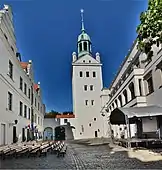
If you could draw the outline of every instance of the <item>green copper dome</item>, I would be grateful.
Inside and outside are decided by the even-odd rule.
[[[91,41],[91,40],[88,34],[84,32],[82,32],[78,37],[78,42],[83,41]]]

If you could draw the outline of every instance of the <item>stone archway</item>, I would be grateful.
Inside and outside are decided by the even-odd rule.
[[[44,133],[43,136],[44,140],[53,140],[53,129],[51,127],[47,127],[44,129]]]
[[[61,126],[57,126],[55,129],[55,138],[56,142],[57,140],[61,141],[59,140],[65,140],[66,139],[65,134],[65,127]]]

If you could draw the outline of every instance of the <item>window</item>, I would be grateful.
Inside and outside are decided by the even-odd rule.
[[[89,63],[91,63],[91,60],[89,60]]]
[[[148,80],[147,78],[148,91],[148,94],[152,93],[154,90],[153,85],[153,81],[151,76]]]
[[[23,80],[21,76],[20,79],[20,89],[23,90]]]
[[[42,112],[42,105],[41,107],[41,114]]]
[[[84,127],[85,126],[81,125],[82,132],[84,132]]]
[[[138,79],[139,87],[140,96],[142,96],[142,79]]]
[[[135,94],[134,85],[132,81],[129,86],[129,89],[131,93],[131,99],[134,99],[135,98]]]
[[[123,94],[125,98],[125,104],[128,103],[127,91],[125,90],[124,89]]]
[[[94,118],[94,121],[96,121],[96,118]]]
[[[38,117],[38,124],[40,124],[40,117]]]
[[[118,98],[120,103],[120,106],[119,107],[123,106],[122,105],[122,101],[121,94]]]
[[[31,93],[30,95],[31,91],[30,93],[30,87],[28,90],[28,97],[30,100]]]
[[[13,79],[13,65],[11,61],[9,61],[9,73],[8,73],[10,78]]]
[[[5,33],[4,36],[6,39],[7,41],[8,39],[8,38]]]
[[[38,102],[38,110],[39,112],[40,105]]]
[[[31,117],[30,108],[28,108],[28,119],[30,120]]]
[[[37,101],[35,97],[35,108],[37,105]]]
[[[64,119],[64,123],[67,123],[67,119]]]
[[[80,77],[83,77],[83,74],[81,70],[80,73]]]
[[[117,108],[118,106],[117,100],[116,99],[115,102]]]
[[[89,72],[86,72],[86,77],[89,77]]]
[[[37,123],[37,115],[35,113],[35,123]]]
[[[84,90],[87,91],[87,85],[84,85]]]
[[[94,100],[91,100],[91,105],[94,105]]]
[[[83,60],[83,63],[85,63],[85,60]]]
[[[14,49],[11,45],[11,49],[14,53]]]
[[[22,116],[23,112],[23,104],[20,100],[20,109],[19,107],[20,111],[19,109],[19,115]]]
[[[96,72],[93,72],[93,77],[96,77]]]
[[[8,94],[8,108],[11,112],[12,110],[12,100],[13,96],[9,91]]]
[[[79,46],[79,50],[81,53],[82,49],[82,44],[80,42]]]
[[[91,127],[91,123],[89,123],[90,128]]]
[[[87,42],[84,42],[84,51],[87,51]]]
[[[85,105],[88,105],[88,100],[85,100]]]
[[[24,117],[27,118],[27,107],[28,106],[24,105]]]
[[[93,85],[90,85],[90,91],[93,91]]]
[[[24,93],[26,96],[27,92],[27,85],[28,84],[24,83]]]

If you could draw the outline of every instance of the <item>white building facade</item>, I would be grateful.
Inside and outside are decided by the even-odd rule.
[[[78,37],[77,48],[78,46],[78,55],[74,52],[72,55],[73,60],[72,63],[72,82],[73,104],[73,113],[75,114],[75,118],[70,120],[71,125],[75,127],[73,131],[74,139],[92,138],[105,136],[104,135],[104,133],[103,118],[100,113],[101,103],[100,97],[101,93],[101,89],[103,88],[102,75],[102,66],[99,53],[98,54],[97,52],[95,57],[92,56],[91,41],[90,37],[89,36],[86,32],[84,28],[83,17],[83,12],[82,15],[82,28],[81,33]]]
[[[137,48],[137,41],[135,41],[127,56],[126,56],[115,77],[109,88],[102,90],[104,94],[106,93],[106,95],[103,95],[101,97],[104,103],[100,111],[103,112],[109,117],[112,111],[116,108],[124,107],[123,108],[137,107],[158,106],[156,107],[162,106],[162,50],[161,45],[158,47],[154,45],[152,48],[154,53],[153,57],[149,60],[146,60],[146,55],[140,52]],[[144,133],[151,132],[157,133],[156,132],[159,127],[158,122],[156,117],[151,118],[143,118],[141,127]],[[111,125],[111,129],[113,133],[115,138],[121,138],[121,132],[125,131],[124,132],[126,137],[128,133],[126,125]],[[136,124],[130,124],[131,137],[135,137],[137,130]]]
[[[32,61],[24,62],[21,61],[21,57],[17,49],[13,23],[13,19],[12,12],[10,7],[4,4],[4,8],[0,12],[0,95],[1,93],[0,100],[0,145],[12,143],[18,141],[30,140],[31,134],[31,127],[35,128],[34,134],[37,138],[41,138],[43,131],[43,122],[45,109],[45,105],[42,102],[40,83],[36,84],[34,82],[32,66]]]

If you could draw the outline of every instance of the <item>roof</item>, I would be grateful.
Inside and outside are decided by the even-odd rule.
[[[153,105],[153,106],[138,107],[124,108],[117,108],[112,111],[110,117],[110,122],[113,124],[122,124],[124,123],[125,125],[125,116],[128,116],[128,118],[135,118],[139,117],[137,118],[144,117],[150,117],[162,115],[162,107]]]
[[[28,65],[28,62],[20,62],[21,67],[24,69],[26,69]]]
[[[84,32],[82,32],[78,37],[78,42],[83,41],[90,41],[91,43],[91,40],[88,34]]]
[[[146,106],[144,107],[138,107],[124,108],[120,108],[118,109],[124,113],[124,114],[128,116],[128,118],[130,118],[135,117],[133,116],[140,117],[151,116],[162,115],[162,107],[156,106]]]
[[[40,89],[39,88],[38,84],[34,84],[34,89],[36,90]]]
[[[56,118],[75,118],[75,115],[73,114],[69,114],[63,115],[65,114],[59,114],[61,115],[56,115]]]

